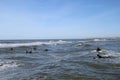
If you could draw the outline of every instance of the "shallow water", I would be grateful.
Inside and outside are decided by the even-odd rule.
[[[118,39],[83,39],[79,40],[1,40],[0,43],[0,80],[119,80],[120,78],[120,40]],[[109,52],[112,56],[116,56],[117,57],[109,58],[97,58],[95,50],[98,46],[99,47]],[[26,53],[26,49],[28,52],[32,50],[32,53]],[[46,52],[45,49],[49,49]]]

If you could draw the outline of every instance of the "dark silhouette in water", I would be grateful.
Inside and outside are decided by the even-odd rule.
[[[29,53],[32,53],[32,51],[29,51]]]
[[[36,50],[38,48],[34,47],[33,50]]]
[[[99,54],[97,54],[97,57],[100,58],[112,58],[112,56],[102,56]]]
[[[43,50],[46,51],[48,51],[48,49]]]
[[[97,52],[100,52],[102,50],[98,47],[96,50]],[[97,56],[99,58],[104,58],[98,53]]]
[[[15,49],[11,48],[9,49],[12,51]]]
[[[26,50],[26,53],[32,53],[32,51],[30,51]]]
[[[103,52],[99,52],[102,50],[98,47],[96,50],[98,52],[97,57],[100,58],[111,58],[111,56],[105,56],[100,54]]]
[[[98,52],[102,50],[98,47],[96,50]]]
[[[105,58],[101,56],[102,55],[97,54],[97,57],[100,58]]]

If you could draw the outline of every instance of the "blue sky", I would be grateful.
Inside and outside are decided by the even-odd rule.
[[[120,0],[0,0],[0,39],[52,39],[50,38],[56,39],[60,38],[64,39],[71,38],[81,38],[100,37],[119,37],[120,33]]]

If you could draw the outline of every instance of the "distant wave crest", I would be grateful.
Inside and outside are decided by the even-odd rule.
[[[0,48],[4,48],[15,47],[28,46],[37,46],[45,44],[46,45],[55,45],[60,44],[71,43],[68,41],[59,40],[57,41],[53,41],[43,42],[39,41],[37,42],[23,43],[0,43]]]
[[[92,41],[107,41],[107,39],[95,39]]]

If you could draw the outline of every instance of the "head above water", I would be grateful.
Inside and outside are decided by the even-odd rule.
[[[11,51],[15,49],[11,48],[10,48]]]
[[[96,50],[98,52],[102,50],[98,47]]]
[[[43,50],[46,51],[48,51],[48,49]]]

